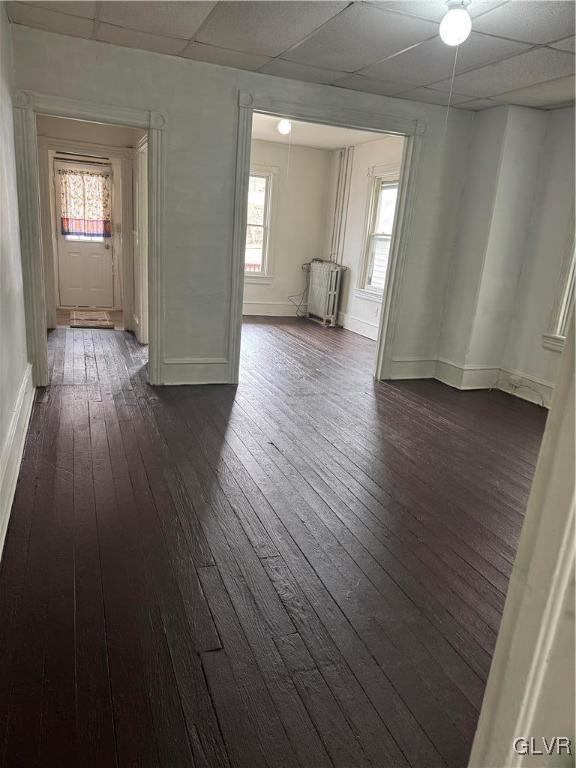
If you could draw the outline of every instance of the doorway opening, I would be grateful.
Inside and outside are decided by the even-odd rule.
[[[322,324],[327,330],[317,328],[306,334],[306,342],[332,348],[327,335],[344,329],[358,336],[358,343],[366,352],[363,359],[368,379],[375,373],[376,355],[387,288],[397,255],[397,225],[405,167],[405,136],[298,120],[285,120],[273,115],[254,112],[252,118],[246,208],[246,232],[243,259],[243,290],[242,315],[245,334],[242,350],[241,378],[245,368],[258,363],[255,345],[264,345],[264,327],[276,326],[288,332],[298,324]]]
[[[36,117],[38,142],[47,328],[67,327],[130,330],[142,345],[148,342],[147,229],[147,183],[146,172],[147,132],[142,129],[40,115]]]

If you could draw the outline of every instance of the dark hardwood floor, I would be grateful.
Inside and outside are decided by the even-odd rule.
[[[0,763],[7,767],[141,767],[336,768],[465,766],[474,734],[545,419],[544,410],[498,392],[458,392],[432,380],[375,384],[370,376],[374,343],[343,330],[326,330],[305,321],[250,321],[243,328],[242,385],[153,388],[145,383],[145,351],[125,332],[57,329],[49,337],[51,385],[37,395],[2,562],[0,578]]]

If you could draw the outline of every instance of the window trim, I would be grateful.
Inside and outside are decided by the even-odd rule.
[[[251,165],[249,175],[249,180],[252,176],[265,178],[267,182],[264,223],[264,236],[262,270],[258,272],[248,272],[243,270],[245,284],[271,284],[273,277],[273,227],[275,219],[276,185],[279,174],[279,168],[269,166]],[[245,249],[244,251],[244,265],[245,263]]]
[[[391,248],[396,220],[396,214],[398,203],[397,197],[392,230],[389,235],[383,235],[374,231],[375,227],[380,191],[385,186],[389,187],[396,186],[398,196],[400,189],[400,181],[396,173],[373,173],[372,177],[367,212],[362,263],[362,267],[359,273],[359,281],[355,293],[362,298],[376,300],[381,299],[384,293],[384,288],[380,289],[367,285],[372,240],[376,237],[389,237]]]
[[[559,283],[559,288],[552,314],[552,320],[549,331],[542,335],[542,344],[547,349],[558,352],[562,352],[565,344],[567,329],[576,293],[576,240],[573,236],[571,241],[572,245],[569,252],[569,256],[565,259]]]

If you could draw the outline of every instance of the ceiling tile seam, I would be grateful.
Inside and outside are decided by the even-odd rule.
[[[98,19],[94,19],[94,22],[96,22],[100,25],[104,24],[108,26],[128,32],[134,32],[138,34],[149,35],[152,37],[173,41],[178,41],[183,43],[183,47],[179,53],[172,54],[168,53],[168,55],[180,56],[191,41],[191,39],[173,37],[159,33],[152,33],[107,22]],[[99,42],[109,42],[107,41],[96,40]],[[129,47],[114,43],[113,44],[121,45],[121,47]],[[140,49],[144,51],[149,49]],[[97,33],[95,29],[95,34]]]
[[[553,78],[549,80],[541,81],[529,85],[511,89],[503,92],[495,93],[491,96],[485,97],[477,96],[470,100],[482,99],[486,98],[491,99],[496,96],[500,97],[508,95],[515,92],[528,89],[540,85],[553,83],[558,81],[563,80],[568,77],[572,77],[575,75],[565,75]],[[520,106],[518,105],[507,105],[510,106]]]
[[[544,47],[546,46],[534,46],[534,48],[530,48],[520,53],[515,53],[499,58],[484,63],[467,69],[458,70],[455,76],[457,77],[461,75],[468,74],[486,67],[495,65],[524,54],[528,53],[536,48]],[[438,79],[424,83],[414,84],[412,88],[421,87],[431,87],[436,84],[443,82],[449,78],[441,78],[439,81]],[[394,82],[394,79],[385,79],[378,76],[367,76],[385,82]],[[360,69],[356,74],[362,75]],[[458,95],[467,95],[465,94],[455,94]]]
[[[457,77],[484,69],[484,68],[494,66],[517,57],[525,55],[535,50],[549,47],[545,45],[536,45],[526,51],[520,53],[516,53],[494,61],[482,65],[458,72]],[[443,78],[429,83],[425,87],[432,87],[445,81],[450,78]],[[564,76],[551,78],[550,80],[544,80],[531,84],[534,85],[558,79],[569,75],[562,75]],[[555,49],[550,49],[557,53],[568,53]],[[496,93],[493,95],[501,95],[501,93]],[[473,98],[484,98],[476,96]],[[519,88],[515,88],[514,90],[519,90]],[[467,94],[458,94],[462,96]],[[531,87],[529,86],[521,86],[524,87]],[[568,55],[572,55],[570,52]]]
[[[296,47],[323,28],[327,24],[354,5],[354,2],[349,2],[346,6],[325,21],[309,33],[287,48],[286,50],[275,56],[270,56],[270,60],[273,60],[282,56],[286,52]],[[204,26],[209,20],[212,15],[220,4],[219,1],[214,8],[206,18],[194,35],[190,42],[196,42],[199,44],[208,45],[197,39],[198,35],[200,35]],[[245,51],[235,51],[239,53],[248,53]],[[255,54],[249,53],[248,55],[257,55]],[[259,68],[253,71],[259,71]],[[226,50],[234,50],[232,49],[223,49]]]
[[[328,19],[316,28],[283,51],[275,56],[271,56],[272,60],[281,59],[286,54],[306,41],[323,29],[327,24],[331,22],[340,15],[348,10],[356,4],[355,2],[351,2],[342,9]],[[299,63],[298,62],[290,62],[298,64]],[[312,65],[303,65],[307,67]],[[286,59],[287,62],[292,60]],[[319,69],[323,67],[315,67]],[[259,69],[255,71],[259,71]]]
[[[410,18],[416,18],[420,20],[434,23],[437,20],[422,16],[415,13],[413,14],[406,11],[390,7],[381,7],[379,3],[373,3],[368,0],[364,3],[382,12],[391,13]],[[479,19],[507,4],[511,0],[503,0],[500,4],[483,12],[476,15],[472,18],[472,23],[474,23],[474,19]]]

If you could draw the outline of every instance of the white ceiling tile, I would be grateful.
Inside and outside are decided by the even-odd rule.
[[[437,24],[408,16],[385,12],[369,5],[355,3],[303,42],[282,56],[285,59],[333,70],[341,70],[352,72],[437,34]]]
[[[378,6],[383,9],[414,16],[435,21],[440,21],[447,11],[446,0],[383,0],[380,2],[370,2],[371,5]],[[468,9],[472,18],[476,17],[506,3],[509,0],[473,0]]]
[[[47,30],[67,35],[91,38],[95,22],[90,19],[61,13],[36,6],[16,2],[8,3],[8,11],[10,19],[14,23]]]
[[[575,81],[574,76],[569,76],[564,78],[535,85],[514,91],[494,97],[494,101],[530,107],[548,108],[573,103],[575,94]]]
[[[573,34],[575,20],[573,0],[511,0],[508,3],[475,20],[474,25],[474,30],[534,44],[544,44]]]
[[[380,95],[393,96],[406,89],[403,85],[388,83],[384,81],[365,77],[361,75],[349,74],[332,84],[339,87]]]
[[[288,2],[281,0],[274,2],[252,2],[248,0],[241,2],[219,2],[196,36],[196,41],[220,47],[263,55],[277,56],[311,33],[346,7],[347,2]]]
[[[573,52],[575,51],[575,44],[576,38],[573,36],[566,39],[553,43],[551,47],[561,50]]]
[[[447,93],[427,88],[417,88],[407,91],[403,91],[399,96],[399,98],[444,106],[448,105],[449,94]],[[451,106],[469,100],[469,97],[456,94],[453,94],[450,102]]]
[[[30,2],[25,4],[27,4],[75,16],[94,19],[96,15],[97,2],[84,1],[78,2],[71,0],[53,1],[47,0],[42,2]]]
[[[337,80],[345,76],[345,72],[337,72],[325,69],[313,67],[279,59],[274,59],[259,69],[261,73],[303,81],[324,84],[332,84]]]
[[[445,45],[440,38],[437,37],[422,43],[383,61],[365,68],[361,73],[373,77],[415,85],[425,85],[451,76],[457,49]],[[473,32],[466,42],[458,49],[456,61],[456,71],[459,72],[481,66],[530,49],[527,45],[478,34]]]
[[[498,106],[502,106],[501,104],[489,99],[475,99],[468,101],[464,102],[457,105],[457,109],[464,109],[474,111],[481,111],[485,109],[492,108]]]
[[[185,42],[181,39],[160,36],[134,30],[130,30],[100,22],[98,23],[95,36],[97,40],[110,43],[117,45],[141,49],[161,53],[177,55],[184,49]]]
[[[117,26],[165,36],[189,40],[193,37],[215,5],[215,2],[142,2],[135,0],[128,2],[102,2],[99,14],[100,20]]]
[[[229,50],[195,42],[191,42],[184,50],[181,55],[188,58],[218,65],[248,70],[256,70],[270,60],[269,57]]]
[[[550,80],[574,74],[574,58],[571,54],[546,48],[537,48],[497,63],[486,66],[455,77],[454,88],[456,92],[478,97],[489,97]],[[436,89],[445,91],[450,89],[450,78],[433,85]]]

